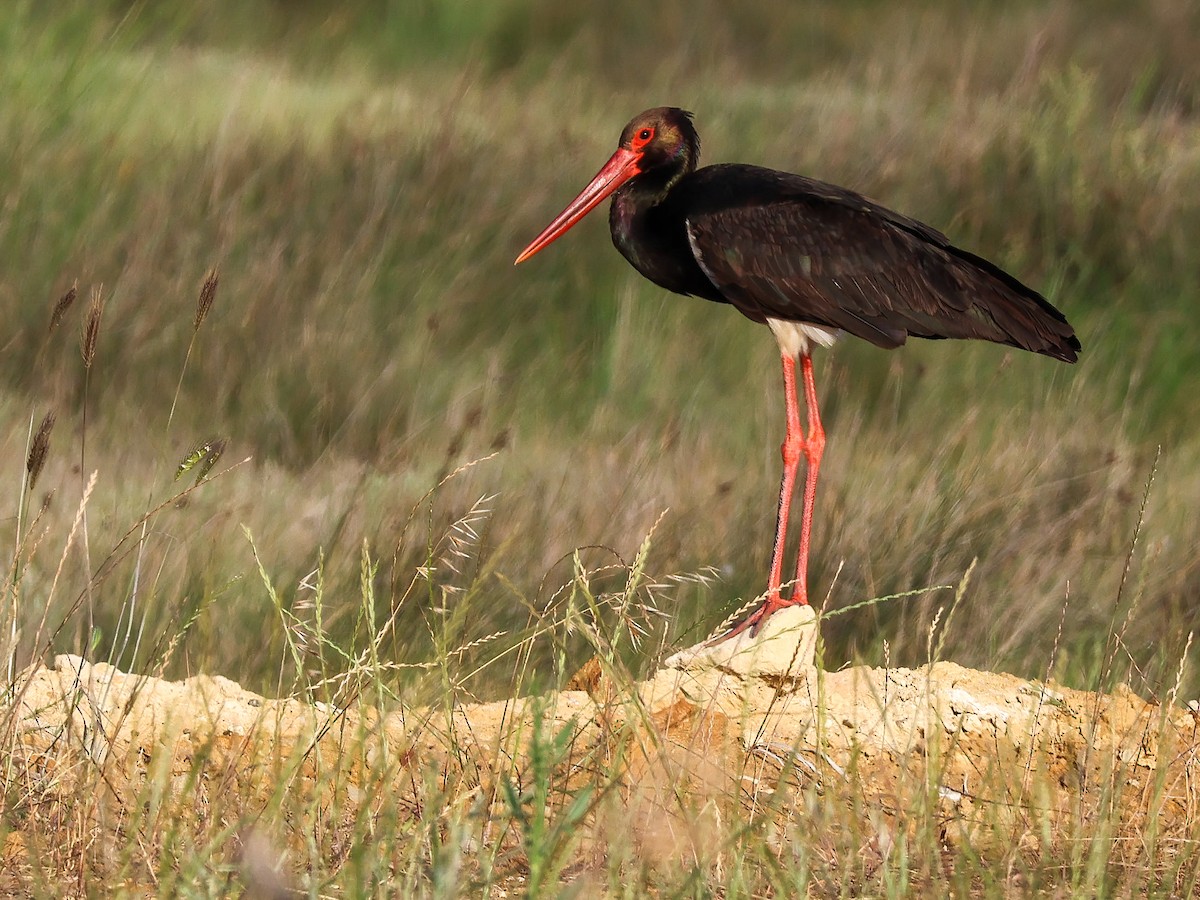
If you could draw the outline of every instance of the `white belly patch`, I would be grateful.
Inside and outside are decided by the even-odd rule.
[[[832,346],[841,334],[840,330],[794,321],[771,318],[767,318],[767,323],[775,336],[782,353],[795,358],[809,354],[814,344],[826,347]]]

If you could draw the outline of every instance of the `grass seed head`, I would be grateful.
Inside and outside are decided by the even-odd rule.
[[[29,491],[33,489],[42,470],[48,453],[50,436],[56,420],[54,411],[48,411],[44,417],[32,441],[27,460],[26,466],[29,477],[28,486]]]
[[[228,438],[215,438],[204,441],[193,448],[177,467],[175,481],[190,471],[196,471],[196,484],[200,483],[212,469],[222,456],[227,445]]]
[[[81,353],[85,368],[90,369],[94,360],[96,347],[100,330],[100,326],[104,305],[102,284],[92,290],[91,301],[84,327],[81,342]]]
[[[209,442],[207,451],[197,467],[196,480],[197,485],[208,475],[222,456],[227,446],[228,438],[221,438]]]
[[[60,297],[53,308],[48,330],[52,332],[61,322],[76,299],[78,294],[77,282]]]
[[[202,286],[199,296],[193,325],[194,331],[199,329],[212,307],[214,302],[219,281],[219,271],[214,267],[208,273]]]

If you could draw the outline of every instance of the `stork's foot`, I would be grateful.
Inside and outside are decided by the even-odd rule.
[[[707,641],[706,646],[714,646],[743,634],[750,638],[756,638],[769,617],[779,610],[790,607],[801,606],[808,606],[807,602],[795,600],[785,600],[776,595],[768,597],[758,608],[747,617],[727,631]]]
[[[694,671],[713,668],[745,675],[795,675],[810,668],[814,661],[817,632],[817,615],[811,606],[786,603],[775,605],[765,604],[729,631],[674,655],[665,662],[666,667]]]

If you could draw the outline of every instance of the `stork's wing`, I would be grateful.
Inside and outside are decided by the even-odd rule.
[[[910,335],[929,338],[977,338],[1015,346],[1073,362],[1079,345],[1066,318],[1037,293],[987,261],[952,246],[944,235],[925,225],[892,212],[852,192],[806,178],[740,166],[715,166],[695,173],[706,177],[740,185],[740,197],[718,190],[688,192],[706,199],[690,204],[685,218],[689,241],[699,266],[728,300],[752,317],[793,320],[840,329],[883,347],[897,347]]]

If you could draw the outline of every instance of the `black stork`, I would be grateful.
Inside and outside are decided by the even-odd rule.
[[[753,321],[769,325],[781,350],[786,404],[786,437],[781,449],[784,465],[767,593],[760,607],[717,641],[757,627],[779,607],[807,603],[807,564],[818,473],[826,439],[818,411],[811,352],[814,345],[830,346],[843,331],[888,350],[903,345],[908,337],[980,339],[1016,347],[1074,363],[1081,346],[1067,319],[1041,295],[989,261],[955,246],[938,230],[887,209],[850,190],[806,177],[749,165],[723,164],[697,168],[701,144],[688,111],[664,106],[642,112],[623,129],[618,148],[594,179],[515,259],[519,265],[558,238],[611,194],[610,231],[616,248],[645,278],[673,292],[729,304]],[[801,454],[807,459],[798,560],[791,598],[781,595],[783,558],[790,506]],[[808,437],[802,431],[795,374],[799,361],[808,416]]]

